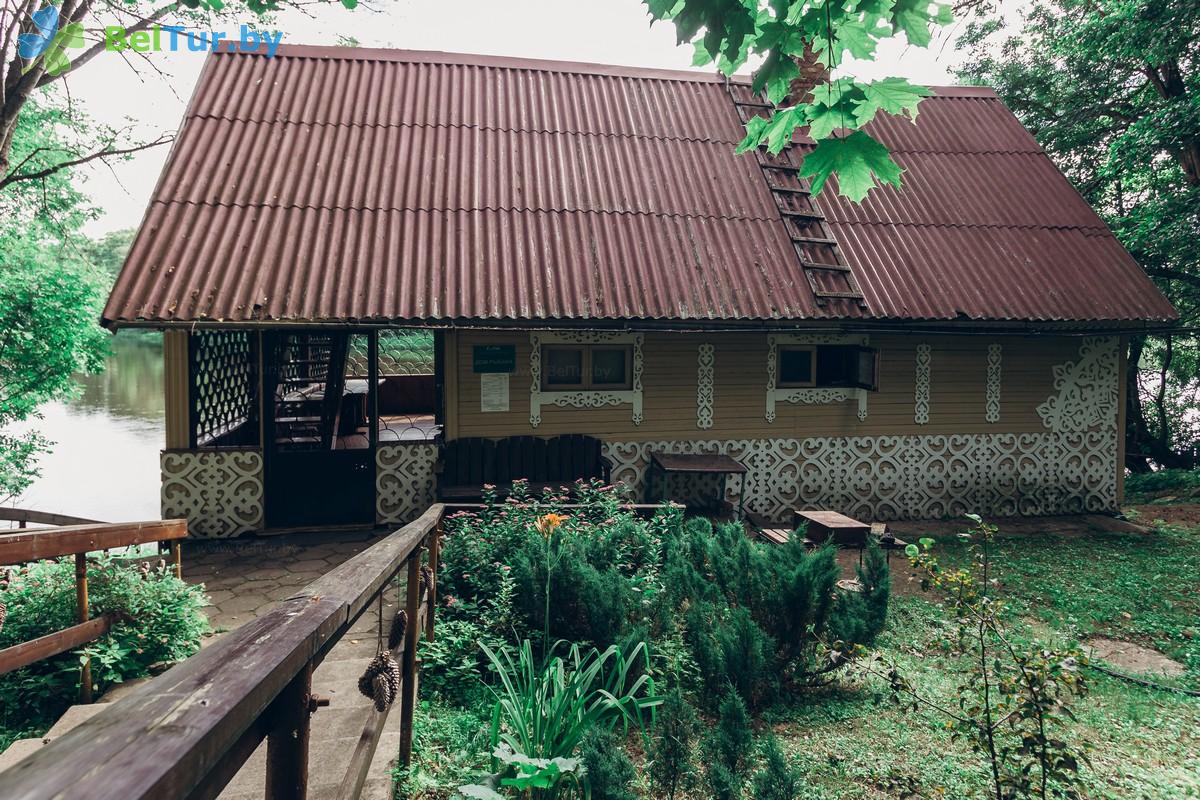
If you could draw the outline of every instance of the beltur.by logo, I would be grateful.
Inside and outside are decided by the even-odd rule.
[[[262,53],[269,57],[274,56],[283,35],[280,31],[258,31],[241,24],[238,37],[234,38],[221,31],[188,31],[181,26],[167,25],[155,25],[143,30],[131,31],[122,26],[108,26],[104,28],[106,50],[118,52],[128,49],[137,52],[179,51],[186,49],[195,52],[216,51],[222,42],[226,42],[233,51],[244,53]]]

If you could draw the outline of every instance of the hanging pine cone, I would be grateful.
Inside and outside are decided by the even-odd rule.
[[[388,639],[388,649],[393,650],[397,648],[404,639],[407,626],[407,615],[406,610],[402,609],[397,612],[393,618],[389,632]]]
[[[4,626],[6,620],[7,612],[7,608],[6,604],[2,601],[0,601],[0,630],[2,630]]]
[[[377,711],[382,712],[388,708],[394,699],[394,695],[391,691],[389,683],[384,675],[376,675],[372,682],[372,686],[373,690],[372,695],[375,707]]]
[[[382,651],[372,660],[359,680],[358,687],[361,693],[375,702],[376,708],[382,711],[399,695],[402,675],[400,667],[389,651]]]
[[[148,578],[150,568],[148,561],[141,561],[138,566],[138,572],[140,577],[144,579]]]
[[[434,578],[432,568],[427,565],[421,567],[420,573],[421,585],[422,591],[427,591],[434,585]]]
[[[157,568],[159,572],[166,572],[167,563],[165,559],[160,558],[157,564]]]

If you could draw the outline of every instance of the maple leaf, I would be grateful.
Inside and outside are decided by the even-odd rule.
[[[914,85],[902,78],[892,77],[861,85],[863,99],[856,105],[855,114],[859,126],[865,125],[873,119],[878,111],[896,115],[905,114],[915,122],[917,115],[917,107],[923,97],[929,97],[932,93],[928,88]]]
[[[920,47],[927,47],[932,40],[930,26],[935,23],[942,25],[949,23],[952,18],[951,6],[927,0],[897,0],[893,9],[892,23],[893,33],[903,31],[910,44]]]
[[[817,195],[831,176],[837,176],[839,193],[856,203],[861,202],[876,182],[900,187],[902,170],[891,157],[886,147],[863,131],[856,131],[843,138],[834,138],[821,140],[814,150],[806,156],[799,176],[812,178],[812,191]]]

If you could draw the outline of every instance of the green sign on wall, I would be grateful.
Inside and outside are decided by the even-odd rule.
[[[486,345],[473,347],[473,372],[478,373],[511,373],[515,371],[516,357],[514,345]]]

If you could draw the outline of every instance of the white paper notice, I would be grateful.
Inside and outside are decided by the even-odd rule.
[[[480,375],[481,393],[481,412],[509,412],[509,373],[484,373]]]

